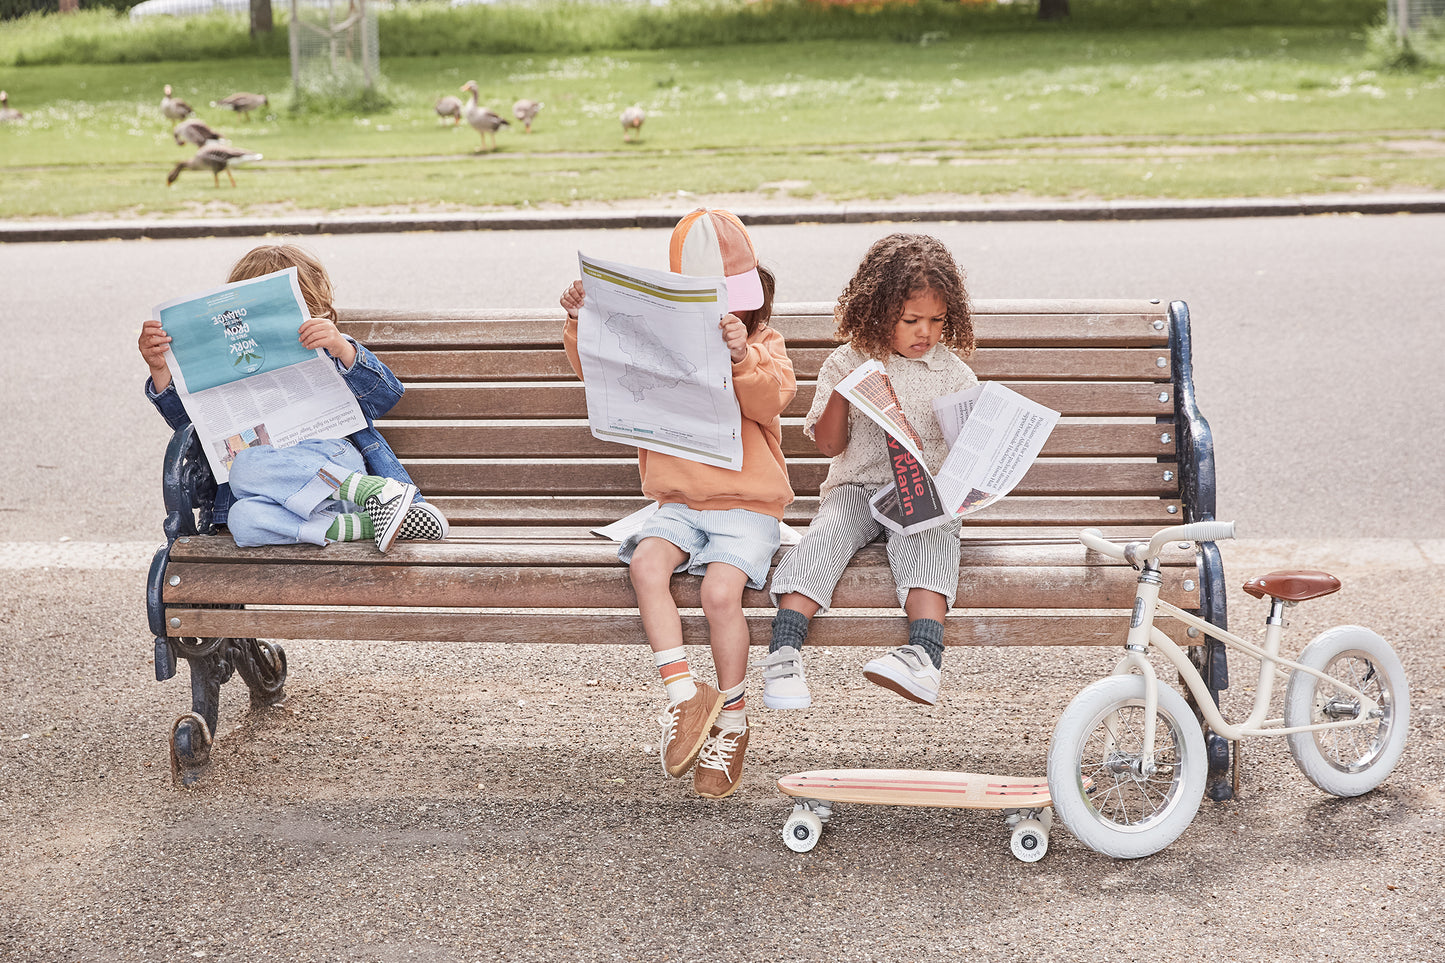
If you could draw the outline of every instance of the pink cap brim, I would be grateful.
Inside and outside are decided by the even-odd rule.
[[[755,267],[742,274],[726,277],[729,311],[733,312],[757,309],[763,305],[764,299],[762,283]]]

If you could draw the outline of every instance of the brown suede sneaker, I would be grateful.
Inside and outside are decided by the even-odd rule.
[[[749,727],[721,729],[714,726],[699,755],[694,775],[694,789],[700,795],[707,798],[720,799],[733,793],[741,781],[746,750],[750,731]]]
[[[660,754],[665,772],[672,777],[681,777],[693,766],[724,701],[723,693],[704,682],[697,682],[697,693],[689,699],[670,705],[657,720],[662,726]]]

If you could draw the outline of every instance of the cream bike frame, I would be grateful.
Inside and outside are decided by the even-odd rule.
[[[1161,599],[1160,554],[1169,542],[1208,542],[1234,538],[1234,523],[1209,521],[1164,528],[1147,540],[1115,545],[1094,529],[1084,529],[1079,538],[1088,548],[1131,565],[1139,574],[1124,654],[1110,675],[1085,688],[1060,717],[1049,752],[1049,783],[1056,814],[1083,843],[1107,855],[1129,858],[1152,854],[1172,842],[1191,822],[1203,795],[1206,769],[1204,743],[1196,712],[1213,732],[1234,743],[1251,736],[1286,736],[1296,763],[1314,785],[1334,795],[1351,796],[1370,791],[1388,776],[1401,756],[1408,727],[1409,693],[1403,669],[1390,644],[1370,630],[1352,625],[1334,627],[1310,642],[1296,660],[1280,656],[1287,607],[1336,590],[1340,582],[1323,573],[1277,572],[1259,582],[1270,586],[1295,578],[1304,588],[1251,588],[1251,594],[1267,593],[1270,605],[1263,645],[1258,645]],[[1248,718],[1234,724],[1226,721],[1199,672],[1184,650],[1155,625],[1160,617],[1170,618],[1260,662],[1258,683]],[[1148,656],[1151,645],[1166,657],[1194,699],[1192,708],[1171,686],[1161,686]],[[1277,674],[1288,674],[1283,717],[1268,719]]]

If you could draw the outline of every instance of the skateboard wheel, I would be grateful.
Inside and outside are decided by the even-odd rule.
[[[782,832],[784,843],[792,851],[801,853],[810,851],[817,843],[821,835],[822,823],[817,814],[807,809],[799,808],[793,811],[785,822]]]
[[[1048,850],[1048,830],[1041,821],[1034,819],[1027,819],[1019,822],[1012,834],[1010,845],[1011,851],[1020,861],[1035,862],[1041,859]]]

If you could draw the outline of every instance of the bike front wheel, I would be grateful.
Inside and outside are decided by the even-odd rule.
[[[1390,774],[1403,752],[1409,724],[1409,691],[1402,664],[1389,644],[1373,631],[1357,626],[1340,626],[1326,631],[1306,646],[1298,662],[1332,677],[1375,700],[1380,712],[1362,725],[1292,734],[1286,737],[1294,760],[1306,777],[1318,788],[1337,797],[1357,796],[1375,788]],[[1358,702],[1336,683],[1297,670],[1292,673],[1285,697],[1284,726],[1297,727],[1349,720],[1358,717]]]
[[[1185,700],[1171,688],[1159,686],[1154,749],[1147,759],[1144,753],[1145,678],[1135,675],[1110,677],[1091,684],[1076,697],[1059,718],[1048,755],[1048,780],[1054,811],[1075,837],[1095,851],[1118,859],[1148,856],[1168,846],[1189,826],[1197,811],[1205,789],[1207,762],[1201,729]]]

